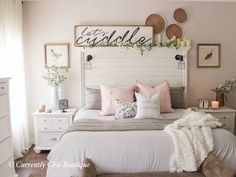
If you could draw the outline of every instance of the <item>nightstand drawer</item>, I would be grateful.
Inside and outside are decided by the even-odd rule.
[[[5,139],[10,136],[10,119],[7,117],[3,117],[5,118],[1,118],[0,121],[0,142],[4,140]]]
[[[8,93],[8,83],[6,82],[0,82],[0,95]]]
[[[66,117],[53,117],[52,120],[54,123],[64,123],[68,124],[68,118]]]
[[[215,117],[219,119],[234,119],[235,114],[233,113],[209,113],[211,114]]]
[[[40,133],[39,136],[39,146],[46,146],[44,147],[49,146],[53,146],[58,142],[61,135],[61,132],[60,134],[56,133],[58,134],[54,133],[56,134],[51,133],[53,134],[44,133]]]
[[[38,119],[39,123],[52,123],[53,121],[54,120],[50,117],[39,117]]]
[[[60,132],[66,130],[68,128],[68,124],[60,124],[56,125],[50,124],[39,124],[39,131],[42,132]]]
[[[214,117],[218,118],[221,123],[223,124],[222,128],[224,128],[232,132],[234,132],[234,128],[235,122],[234,123],[235,119],[235,116],[234,118],[235,114],[233,113],[211,113]]]

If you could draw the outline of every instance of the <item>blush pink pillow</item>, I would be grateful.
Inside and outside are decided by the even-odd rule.
[[[143,84],[138,81],[137,82],[137,86],[139,90],[139,93],[142,95],[149,97],[153,96],[155,94],[160,91],[160,108],[162,113],[174,112],[174,109],[172,109],[171,102],[170,92],[169,89],[169,85],[168,81],[165,81],[159,85],[157,85],[153,87],[148,86]]]
[[[135,86],[127,87],[128,88],[122,87],[112,87],[104,84],[100,84],[101,91],[102,109],[100,113],[102,115],[114,115],[115,113],[115,99],[118,99],[124,102],[134,102],[134,92]]]

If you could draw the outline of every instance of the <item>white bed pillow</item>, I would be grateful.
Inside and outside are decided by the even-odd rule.
[[[160,118],[160,92],[158,92],[152,96],[151,97],[147,97],[140,94],[136,92],[135,91],[135,95],[137,100],[137,113],[135,117],[135,118],[139,119],[150,118]]]
[[[118,99],[116,99],[115,102],[115,111],[116,111],[115,115],[115,119],[123,119],[134,118],[136,115],[137,111],[137,107],[136,102],[124,102]]]

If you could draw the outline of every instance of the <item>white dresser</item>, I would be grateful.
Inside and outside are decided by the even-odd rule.
[[[11,127],[9,99],[9,78],[0,78],[0,177],[11,177],[15,176],[15,173],[13,159],[13,150],[11,134]]]
[[[51,150],[54,145],[58,142],[60,137],[65,130],[72,124],[73,117],[76,111],[76,109],[67,109],[65,113],[63,113],[60,111],[55,111],[51,113],[41,113],[37,112],[33,113],[34,119],[35,139],[35,147],[34,149],[36,153],[40,153],[41,150]]]
[[[235,130],[235,125],[236,121],[235,120],[236,118],[235,113],[236,115],[236,110],[230,108],[223,106],[225,107],[221,107],[218,109],[217,110],[209,108],[210,109],[200,109],[196,107],[191,108],[193,109],[193,110],[207,113],[211,114],[215,117],[219,119],[219,121],[223,124],[223,128],[227,129],[228,130],[234,134],[236,133]]]

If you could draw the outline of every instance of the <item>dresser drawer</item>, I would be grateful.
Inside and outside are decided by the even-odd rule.
[[[3,117],[5,118],[0,118],[0,142],[4,140],[5,139],[10,136],[11,132],[10,131],[10,119],[7,117]]]
[[[0,143],[0,151],[1,149],[0,154],[0,165],[1,165],[10,158],[12,153],[11,144],[11,139],[9,138]]]
[[[0,167],[0,177],[11,177],[15,176],[14,174],[13,165],[14,167],[13,159],[8,159],[7,161],[3,163]]]
[[[0,82],[0,95],[8,93],[8,83],[6,82]]]
[[[7,116],[9,113],[9,104],[8,95],[4,95],[0,96],[0,106],[1,104],[0,109],[0,118]]]
[[[53,146],[58,142],[60,137],[62,133],[50,133],[52,134],[46,133],[40,133],[39,136],[39,145],[37,146],[41,146],[48,147]]]

